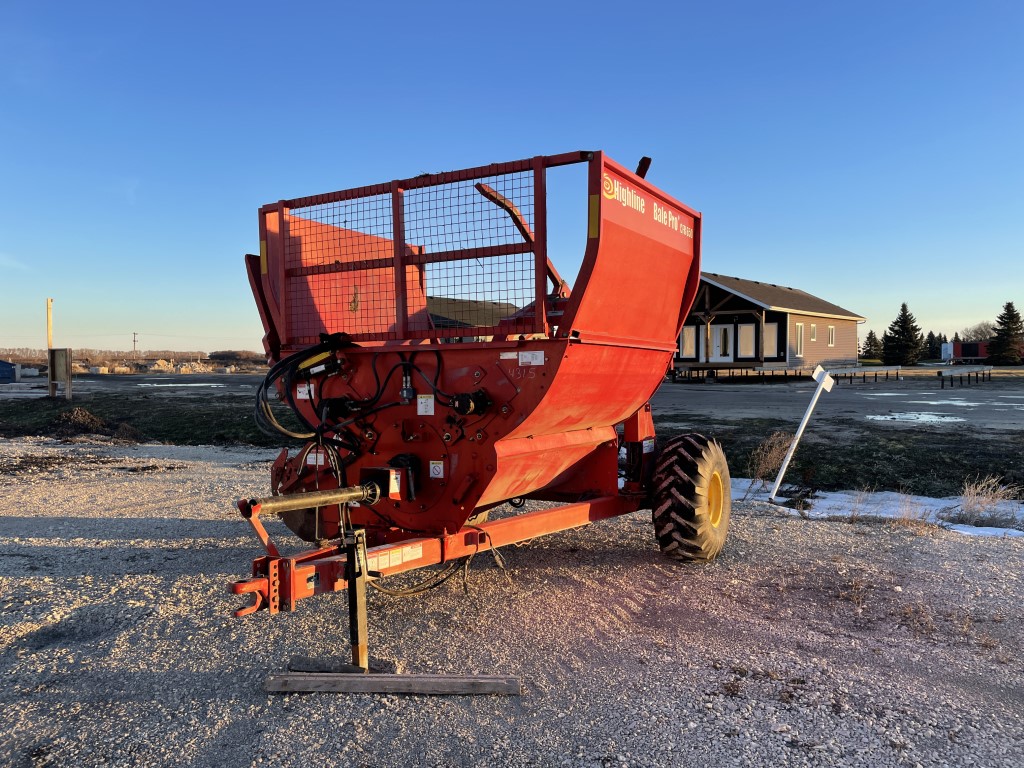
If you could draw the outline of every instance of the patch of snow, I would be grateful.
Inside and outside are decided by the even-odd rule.
[[[945,524],[944,527],[956,532],[967,535],[982,537],[1016,538],[1024,536],[1024,532],[1015,529],[988,527],[977,527],[959,524]]]
[[[162,384],[140,383],[135,386],[142,387],[195,387],[218,388],[222,388],[226,386],[225,384],[213,383],[206,384],[202,383],[172,384]]]
[[[971,407],[977,407],[985,404],[983,403],[966,401],[962,400],[949,400],[947,401],[907,401],[908,404],[922,404],[936,406],[948,405],[952,406]]]
[[[942,517],[959,509],[963,501],[962,497],[935,498],[902,494],[894,492],[839,491],[835,492],[819,492],[807,501],[807,508],[800,512],[781,507],[795,516],[800,515],[813,519],[860,518],[907,519],[934,524],[965,535],[994,537],[1024,537],[1024,531],[1012,528],[977,527],[946,522]],[[755,484],[753,490],[749,479],[733,478],[731,487],[734,500],[743,499],[768,502],[772,483]],[[1005,502],[1000,508],[1011,514],[1018,526],[1024,525],[1024,502]],[[784,502],[789,499],[779,496],[776,501]]]
[[[919,423],[936,423],[963,422],[967,419],[930,412],[906,412],[904,413],[895,413],[883,415],[869,415],[865,417],[870,420],[885,421],[895,421]]]

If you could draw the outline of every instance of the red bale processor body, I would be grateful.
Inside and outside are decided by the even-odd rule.
[[[273,496],[312,494],[309,506],[279,511],[289,528],[305,540],[326,543],[356,529],[365,529],[371,570],[380,575],[464,554],[638,509],[647,501],[654,454],[654,432],[648,400],[663,380],[699,282],[701,216],[599,152],[576,152],[431,175],[267,205],[260,210],[260,256],[247,256],[247,268],[266,333],[264,344],[273,369],[262,391],[261,419],[306,442],[297,451],[283,452],[271,471]],[[585,250],[578,276],[570,289],[548,257],[548,169],[578,163],[587,164],[587,216]],[[290,563],[294,593],[286,602],[320,591],[343,588],[327,547]],[[565,503],[563,511],[533,512],[476,527],[488,510],[506,501],[525,498]],[[274,545],[254,520],[269,554],[254,565],[259,592],[272,592]],[[327,503],[324,490],[369,487],[378,489],[369,503]],[[286,427],[276,420],[269,395],[288,402],[301,424]],[[435,553],[409,547],[397,558],[386,555],[413,540]],[[239,503],[247,518],[258,504]],[[251,583],[234,589],[236,593],[258,591]]]

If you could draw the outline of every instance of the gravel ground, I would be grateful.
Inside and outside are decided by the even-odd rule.
[[[239,600],[227,593],[227,583],[246,574],[259,545],[229,504],[233,498],[266,489],[269,452],[27,439],[0,443],[0,764],[15,766],[268,766],[310,764],[353,766],[662,766],[674,765],[1017,766],[1024,764],[1024,667],[1021,660],[1024,540],[967,537],[920,524],[807,521],[756,503],[736,504],[729,547],[719,560],[701,567],[672,565],[657,554],[645,512],[507,549],[508,579],[486,555],[475,560],[466,594],[457,579],[415,601],[370,593],[370,658],[405,672],[511,674],[523,680],[523,696],[443,697],[323,694],[267,695],[261,681],[296,654],[347,659],[347,603],[342,595],[305,600],[294,614],[230,617]]]

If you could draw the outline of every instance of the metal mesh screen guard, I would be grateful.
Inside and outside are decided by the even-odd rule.
[[[536,182],[534,170],[528,168],[450,180],[404,190],[399,188],[294,207],[283,214],[282,234],[289,343],[315,343],[320,333],[345,332],[357,338],[382,340],[432,337],[450,339],[543,331],[543,317],[539,323],[532,308],[537,297],[537,257],[534,243]]]

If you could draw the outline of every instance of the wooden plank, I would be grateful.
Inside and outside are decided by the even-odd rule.
[[[860,366],[834,367],[823,366],[831,374],[838,374],[842,375],[876,373],[901,372],[901,366],[896,365],[894,366]]]
[[[984,373],[989,373],[993,370],[993,366],[972,366],[956,365],[936,371],[938,377],[955,377],[967,374]]]
[[[476,676],[409,674],[384,674],[320,673],[289,672],[268,675],[263,688],[268,692],[284,692],[393,693],[431,695],[478,695],[482,694],[521,695],[521,684],[517,678],[501,676]]]

